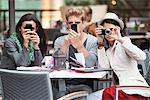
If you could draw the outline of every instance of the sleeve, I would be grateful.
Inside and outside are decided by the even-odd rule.
[[[19,48],[14,41],[13,41],[9,39],[9,41],[8,39],[5,43],[5,48],[6,52],[11,59],[15,61],[13,62],[15,62],[17,66],[29,66],[31,62],[29,61],[28,57],[29,51],[25,48],[23,46],[23,48],[22,52],[19,52]]]
[[[98,60],[97,55],[97,51],[98,47],[97,42],[96,40],[93,40],[88,42],[90,44],[87,44],[89,48],[86,49],[89,51],[89,55],[85,58],[85,63],[87,67],[91,67],[97,65],[97,58]]]
[[[54,54],[56,51],[59,52],[60,55],[64,55],[64,54],[60,49],[62,46],[64,42],[64,37],[62,36],[63,37],[59,37],[55,40],[54,45]]]
[[[133,58],[137,60],[145,60],[146,59],[146,55],[144,51],[143,51],[135,45],[133,44],[132,43],[130,39],[126,37],[123,39],[125,40],[122,45],[124,49],[127,54],[128,55]]]
[[[100,66],[100,68],[110,68],[109,60],[106,54],[105,48],[104,47],[100,49],[98,49],[98,63]]]
[[[43,58],[42,54],[40,50],[34,50],[34,61],[33,65],[35,66],[39,66],[43,64],[42,63]]]

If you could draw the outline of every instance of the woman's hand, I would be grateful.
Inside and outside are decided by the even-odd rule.
[[[116,33],[114,35],[110,35],[111,38],[115,38],[113,39],[116,40],[122,43],[124,42],[124,40],[122,36],[121,37],[120,28],[119,26],[115,26],[117,27],[113,28],[113,31]]]
[[[102,30],[104,27],[100,25],[99,27],[95,28],[95,31],[98,43],[98,48],[100,48],[104,47],[104,35],[102,35]]]
[[[30,33],[29,35],[30,29],[25,29],[24,33],[22,33],[23,39],[23,45],[27,48],[28,48],[28,44],[30,39]]]
[[[96,28],[95,29],[96,36],[98,36],[102,34],[102,30],[104,27],[100,25]]]
[[[30,39],[33,43],[34,47],[34,49],[39,50],[39,47],[40,39],[37,33],[33,31],[30,31]]]

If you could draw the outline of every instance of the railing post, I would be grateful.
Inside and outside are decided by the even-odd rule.
[[[9,5],[9,31],[10,33],[15,32],[15,0],[8,0],[9,2],[8,1]]]

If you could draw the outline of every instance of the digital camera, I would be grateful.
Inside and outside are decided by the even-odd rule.
[[[105,29],[101,29],[101,35],[110,35],[112,33],[111,29],[107,28]]]

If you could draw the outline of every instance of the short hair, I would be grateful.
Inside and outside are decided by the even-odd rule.
[[[82,8],[72,7],[70,9],[69,7],[66,11],[65,16],[67,21],[69,20],[67,19],[71,16],[73,16],[80,17],[83,22],[84,20],[84,12]]]

